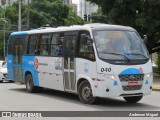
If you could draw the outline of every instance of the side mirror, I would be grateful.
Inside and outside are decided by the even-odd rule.
[[[82,34],[81,37],[81,44],[86,45],[92,45],[93,42],[91,38],[85,34]]]
[[[143,41],[145,44],[146,46],[147,44],[147,39],[148,41],[147,35],[143,35]]]

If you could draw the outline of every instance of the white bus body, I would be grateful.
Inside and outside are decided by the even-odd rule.
[[[89,25],[77,26],[50,28],[12,33],[10,39],[8,50],[8,55],[7,57],[9,78],[13,80],[22,82],[26,84],[27,91],[34,92],[41,89],[42,87],[78,94],[81,101],[85,103],[93,103],[97,97],[117,97],[122,96],[128,102],[137,102],[141,99],[143,95],[147,95],[151,94],[152,88],[152,81],[153,81],[151,60],[149,56],[146,48],[141,39],[137,33],[133,28],[121,26],[101,24],[87,24]],[[123,38],[128,41],[129,44],[128,49],[133,48],[134,52],[122,53],[113,51],[111,52],[103,52],[105,45],[109,44],[109,42],[115,43],[120,46],[120,42],[123,42]],[[55,48],[56,42],[54,38],[57,34],[63,39],[63,54],[59,56],[54,54],[52,48]],[[36,39],[35,48],[36,50],[44,48],[49,51],[49,55],[44,55],[33,53],[30,46],[32,46],[34,43],[29,42],[32,38]],[[42,39],[40,44],[39,40],[40,38],[45,40],[43,41],[50,41],[52,42],[42,44]],[[24,45],[22,41],[22,43],[10,42],[16,40],[26,41]],[[85,51],[86,48],[92,50],[88,52]],[[141,52],[136,51],[135,49],[140,49]],[[14,48],[15,53],[10,52]],[[134,48],[137,44],[138,48]],[[21,37],[16,39],[16,36]],[[33,36],[37,34],[37,37]],[[134,44],[134,38],[136,42]]]

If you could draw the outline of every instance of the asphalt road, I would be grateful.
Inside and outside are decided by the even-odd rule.
[[[148,96],[144,96],[144,97],[139,103],[133,104],[126,103],[121,97],[119,98],[114,98],[100,99],[99,102],[93,105],[89,105],[81,103],[77,95],[63,93],[63,92],[56,91],[48,89],[43,89],[45,90],[41,93],[27,93],[25,87],[25,85],[17,85],[14,83],[9,83],[5,82],[0,84],[0,111],[135,111],[147,111],[160,111],[160,92],[152,92],[152,94]]]
[[[144,98],[138,103],[134,104],[130,104],[124,101],[123,98],[114,98],[100,99],[99,102],[93,105],[89,105],[81,103],[77,95],[70,94],[66,94],[66,93],[48,89],[43,89],[45,90],[41,93],[27,93],[25,87],[25,85],[18,85],[14,83],[10,83],[6,82],[4,83],[0,83],[0,111],[160,111],[160,92],[152,92],[152,94],[148,96],[144,96]],[[107,120],[106,119],[105,117],[54,117],[55,120],[103,120]],[[133,120],[137,120],[142,119],[140,120],[145,120],[149,119],[150,120],[157,120],[160,118],[155,118],[151,117],[147,118],[137,117],[131,117],[128,119]],[[125,117],[119,117],[121,118],[115,117],[107,117],[107,119],[108,119],[113,120],[117,119],[120,120],[126,120],[129,118]],[[51,119],[53,120],[53,118],[42,118],[42,120],[47,119]],[[36,120],[40,118],[32,118],[32,119]],[[15,118],[20,120],[23,118]],[[26,118],[30,120],[31,118]]]

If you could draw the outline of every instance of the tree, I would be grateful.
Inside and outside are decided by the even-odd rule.
[[[114,4],[116,0],[86,0],[89,1],[98,5],[101,7],[102,13],[104,15],[108,15],[110,11],[111,11],[114,6]]]
[[[114,5],[114,8],[110,11],[109,16],[110,20],[114,23],[128,26],[128,25],[136,29],[140,34],[142,37],[145,33],[148,37],[148,42],[147,47],[149,51],[150,54],[155,52],[160,51],[160,48],[157,47],[160,46],[160,43],[156,43],[160,40],[160,32],[159,34],[160,24],[159,20],[160,18],[160,12],[159,8],[160,6],[160,2],[155,0],[140,0],[136,1],[132,0],[121,0],[119,1],[117,0]]]
[[[41,26],[45,24],[49,24],[53,26],[59,26],[70,25],[79,24],[83,24],[83,20],[81,18],[74,14],[73,9],[72,7],[65,4],[64,5],[62,0],[42,0],[40,3],[38,0],[34,0],[31,4],[31,18],[30,23],[34,26],[39,25],[37,26]]]
[[[84,22],[82,18],[78,16],[73,12],[71,11],[73,11],[73,7],[71,6],[69,6],[69,13],[65,19],[64,17],[64,24],[68,26],[71,25],[80,24],[78,25],[84,24]]]
[[[148,36],[148,42],[147,47],[149,51],[150,54],[156,52],[160,51],[160,31],[159,33],[160,27],[160,21],[159,23],[160,17],[160,1],[158,0],[88,0],[101,6],[102,12],[103,15],[107,15],[109,20],[110,21],[114,24],[118,24],[128,26],[130,26],[134,28],[139,32],[141,36],[145,34]]]
[[[65,4],[64,5],[62,0],[41,0],[41,2],[38,1],[40,0],[33,0],[30,4],[30,24],[31,28],[37,28],[42,26],[46,24],[49,24],[53,26],[60,26],[78,24],[83,24],[83,20],[79,17],[73,13],[72,7],[69,6]],[[10,20],[12,25],[18,25],[18,1],[11,6],[6,7],[6,8],[3,13],[2,11],[0,14],[0,15],[4,16],[4,13],[6,14],[6,18]],[[22,25],[25,25],[26,27],[27,22],[27,18],[26,20],[27,14],[27,6],[28,5],[24,4],[22,6]]]
[[[141,29],[140,30],[143,34],[147,34],[148,36],[148,42],[147,46],[149,50],[150,53],[159,52],[160,50],[160,30],[159,32],[160,28],[160,21],[159,23],[160,17],[160,8],[159,10],[160,5],[160,1],[158,0],[145,0],[143,3],[143,11],[139,13],[139,14],[136,21],[137,26]]]
[[[97,10],[98,11],[91,14],[91,18],[93,23],[110,23],[108,20],[107,16],[103,15],[102,13],[102,9],[100,8]]]
[[[77,24],[82,24],[84,23],[82,19],[76,15],[73,11],[73,8],[70,6],[65,4],[64,5],[62,0],[40,0],[42,1],[36,0],[32,0],[32,1],[30,4],[30,28],[33,29],[38,28],[44,25],[49,24],[52,26],[67,26]],[[9,36],[10,31],[17,31],[18,29],[18,10],[19,4],[20,3],[16,2],[11,6],[7,6],[6,9],[3,9],[0,5],[0,18],[3,18],[4,15],[5,17],[8,22],[9,23],[5,26],[7,30],[6,33],[6,41]],[[27,9],[28,9],[26,4],[22,4],[22,30],[26,30],[27,28]],[[3,31],[4,26],[3,28],[4,23],[0,22],[0,47],[0,55],[1,53],[3,54],[3,36],[4,38]],[[8,27],[9,26],[11,27]]]

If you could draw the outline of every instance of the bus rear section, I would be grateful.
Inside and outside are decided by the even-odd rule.
[[[18,81],[22,82],[21,81],[23,82],[25,81],[22,81],[24,76],[23,75],[23,65],[25,64],[23,60],[23,56],[25,53],[27,49],[27,38],[28,40],[27,32],[14,32],[16,33],[12,33],[10,36],[8,47],[7,60],[8,76],[10,79],[18,82]]]

